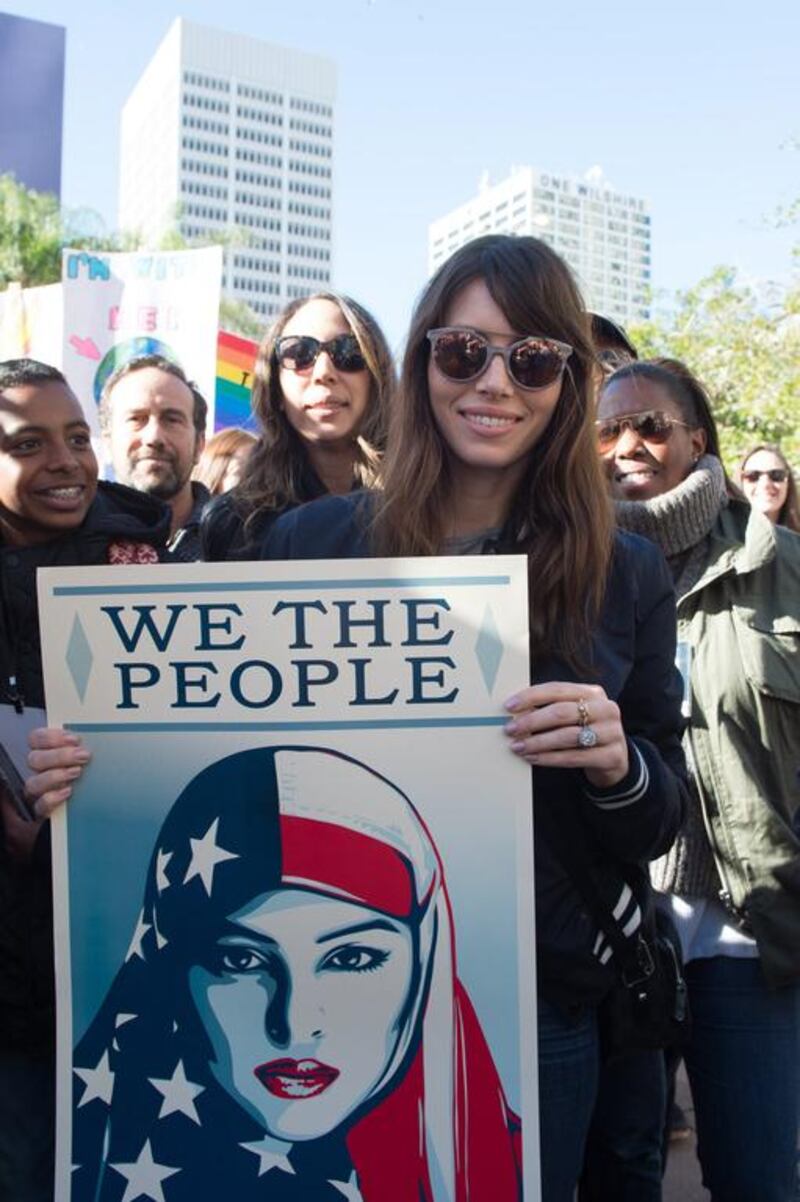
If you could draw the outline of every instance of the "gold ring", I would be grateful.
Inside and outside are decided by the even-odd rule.
[[[590,719],[588,708],[584,699],[580,697],[577,701],[578,715],[578,719],[580,727],[586,727],[589,725]]]

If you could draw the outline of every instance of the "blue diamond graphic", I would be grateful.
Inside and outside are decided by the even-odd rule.
[[[484,681],[489,695],[493,690],[504,649],[491,607],[487,606],[475,646],[475,651]]]
[[[78,616],[76,615],[73,624],[67,648],[66,663],[71,675],[81,702],[83,702],[93,663],[93,657],[90,645]]]

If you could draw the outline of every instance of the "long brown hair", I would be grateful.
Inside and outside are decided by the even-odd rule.
[[[390,414],[383,493],[378,499],[372,534],[374,549],[384,555],[428,555],[441,553],[452,486],[448,450],[432,416],[427,379],[429,352],[427,330],[443,326],[456,295],[471,282],[481,278],[514,331],[552,336],[573,346],[554,415],[534,448],[505,520],[504,539],[527,554],[532,588],[531,629],[535,652],[557,651],[577,666],[604,595],[612,548],[613,518],[594,437],[591,382],[594,359],[587,314],[568,266],[544,243],[532,237],[489,235],[467,244],[445,262],[423,291],[412,320],[398,394]]]
[[[222,491],[223,483],[231,461],[238,452],[246,448],[252,448],[257,440],[254,434],[239,427],[228,427],[214,434],[206,443],[199,460],[192,473],[192,479],[202,483],[213,497]]]
[[[359,487],[374,488],[380,480],[381,453],[385,439],[386,411],[396,383],[393,360],[384,336],[377,322],[365,308],[349,297],[332,292],[324,291],[291,300],[267,331],[258,351],[251,405],[261,427],[260,438],[248,459],[244,476],[232,494],[240,511],[247,514],[246,525],[251,525],[263,511],[279,510],[308,501],[315,495],[311,482],[314,475],[304,441],[290,424],[283,410],[279,368],[275,356],[275,346],[289,320],[309,302],[317,299],[330,301],[339,308],[357,339],[371,378],[367,410],[364,422],[357,436],[354,481]]]
[[[785,455],[777,444],[763,443],[750,448],[743,457],[738,468],[737,477],[740,485],[748,461],[756,452],[763,451],[770,452],[778,458],[787,472],[787,494],[777,518],[777,524],[784,526],[793,531],[800,533],[800,507],[797,487],[792,469]]]

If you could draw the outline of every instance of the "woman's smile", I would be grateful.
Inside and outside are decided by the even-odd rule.
[[[513,413],[499,412],[495,408],[480,406],[465,406],[458,409],[459,414],[479,436],[483,437],[487,436],[492,437],[503,434],[511,429],[521,421],[521,417]]]
[[[276,1097],[298,1099],[314,1097],[326,1090],[339,1076],[339,1070],[313,1059],[296,1060],[289,1058],[283,1058],[270,1061],[254,1068],[255,1076],[268,1091]]]

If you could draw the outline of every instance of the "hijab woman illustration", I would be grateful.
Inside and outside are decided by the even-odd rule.
[[[407,798],[390,782],[354,759],[321,749],[287,747],[240,752],[209,766],[190,782],[163,823],[148,871],[143,909],[125,962],[76,1053],[72,1202],[229,1202],[342,1202],[517,1202],[521,1197],[519,1122],[507,1108],[500,1081],[474,1011],[456,976],[451,915],[439,857],[425,826]]]

